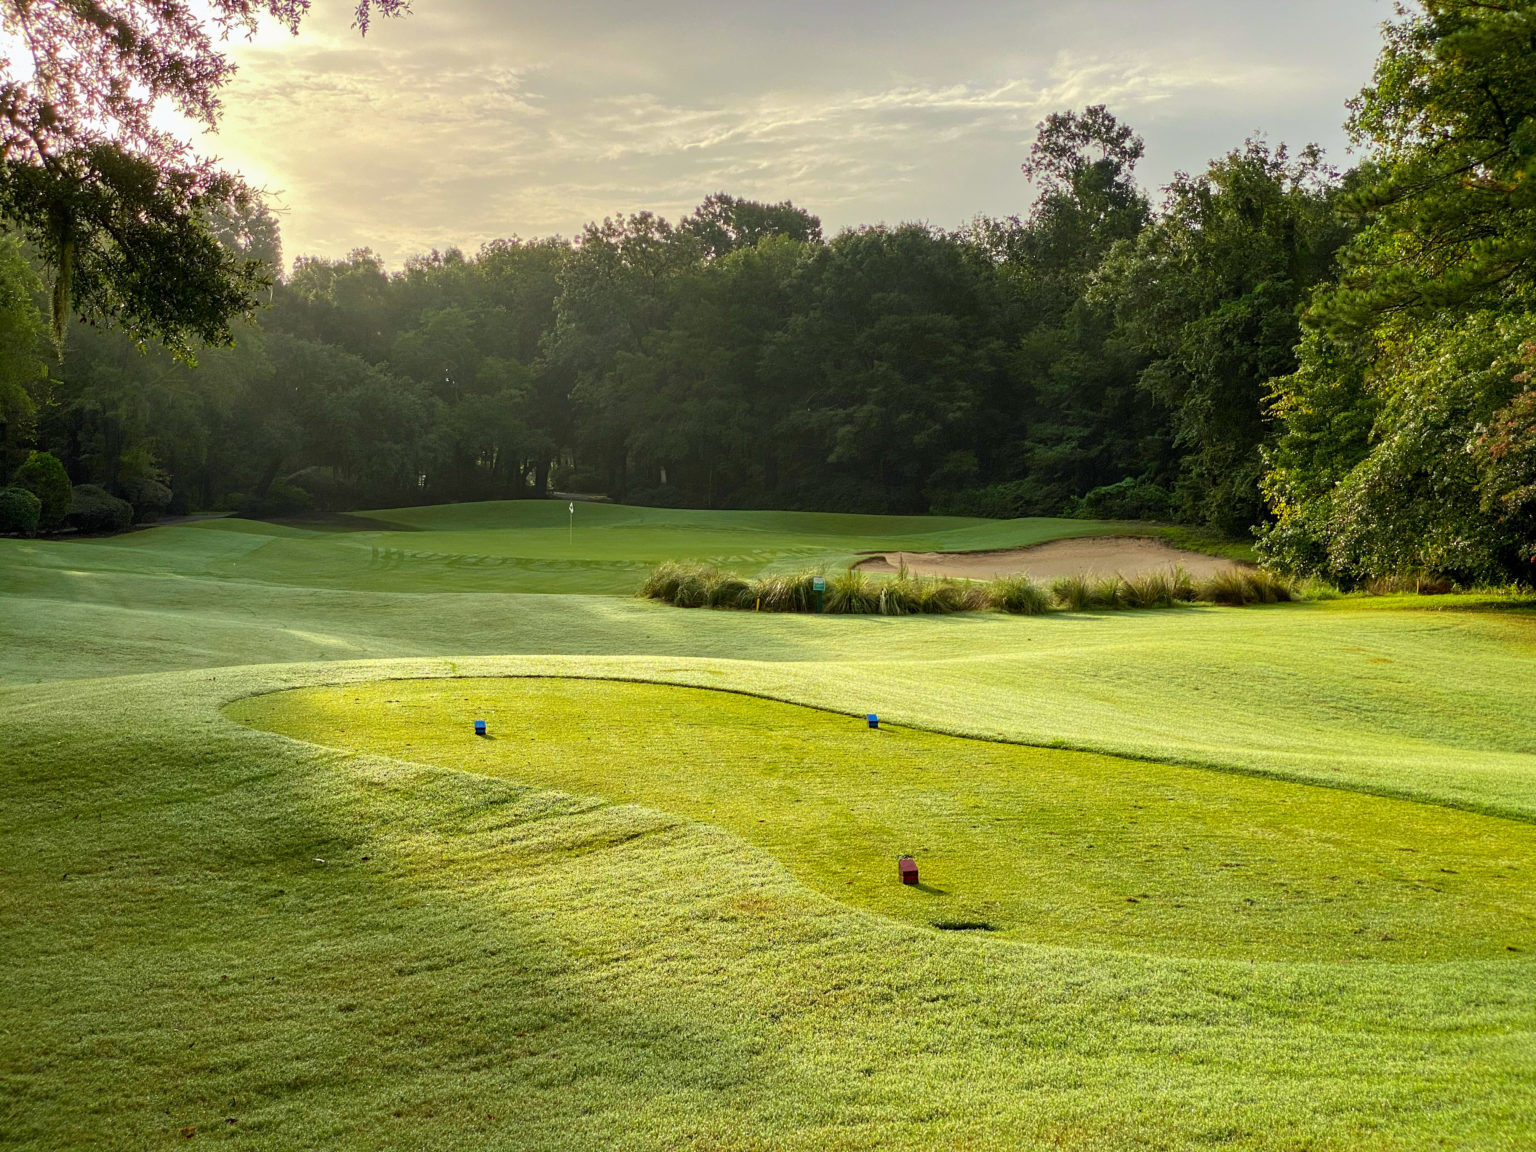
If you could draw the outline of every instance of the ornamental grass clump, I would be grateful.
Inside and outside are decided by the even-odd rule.
[[[1173,573],[1154,571],[1141,574],[1132,578],[1122,578],[1120,582],[1121,597],[1126,607],[1140,609],[1173,607],[1180,599],[1180,588]]]
[[[1233,568],[1215,574],[1199,584],[1198,599],[1220,605],[1237,606],[1290,602],[1301,598],[1301,591],[1291,580],[1264,569],[1243,569]]]
[[[809,573],[764,576],[751,582],[748,590],[743,596],[743,606],[773,612],[807,612],[814,611],[816,600],[813,584],[814,576]]]
[[[920,578],[912,582],[910,593],[914,612],[921,614],[950,614],[968,610],[971,602],[966,590],[959,582],[949,579],[927,580]]]
[[[1249,603],[1250,593],[1242,572],[1236,569],[1228,569],[1214,574],[1200,583],[1198,590],[1198,598],[1203,601],[1225,606],[1242,606]]]
[[[1026,576],[999,577],[986,586],[986,592],[992,606],[1003,612],[1016,615],[1039,615],[1048,612],[1051,607],[1051,595],[1048,590]]]
[[[861,569],[850,569],[828,577],[823,609],[828,613],[849,614],[878,614],[880,610],[880,587]]]
[[[669,561],[659,565],[648,574],[638,593],[639,597],[675,602],[678,586],[691,569],[680,564]]]
[[[1089,610],[1093,606],[1091,600],[1092,586],[1088,576],[1081,574],[1055,578],[1050,587],[1050,594],[1053,604],[1060,609],[1077,612]]]

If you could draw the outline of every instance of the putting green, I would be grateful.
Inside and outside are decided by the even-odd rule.
[[[862,908],[922,926],[966,926],[1001,938],[1177,956],[1325,961],[1526,958],[1536,951],[1536,914],[1529,897],[1536,874],[1536,825],[1346,791],[1157,763],[964,739],[909,729],[868,730],[861,720],[764,699],[661,685],[564,678],[381,682],[298,690],[240,700],[227,711],[242,723],[333,747],[437,765],[658,809],[729,830],[772,854],[810,887]],[[913,889],[896,881],[895,857],[905,851],[917,856],[924,883]],[[473,736],[476,718],[488,720],[491,739]]]

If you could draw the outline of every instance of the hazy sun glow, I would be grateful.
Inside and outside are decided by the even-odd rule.
[[[1148,139],[1142,179],[1154,188],[1178,169],[1196,168],[1257,130],[1295,145],[1316,140],[1342,159],[1343,102],[1367,79],[1388,5],[1370,0],[1311,0],[1285,5],[1225,0],[1150,3],[1104,0],[1070,6],[964,0],[940,8],[911,0],[880,4],[695,5],[669,0],[640,9],[608,0],[587,0],[556,6],[422,0],[406,20],[381,21],[361,40],[343,6],[320,10],[296,40],[275,25],[231,45],[242,69],[226,94],[223,130],[201,145],[278,195],[287,254],[335,255],[369,244],[393,262],[435,246],[474,247],[492,237],[575,232],[587,219],[645,207],[675,216],[714,190],[770,200],[791,198],[821,215],[829,228],[917,218],[952,227],[979,212],[1002,215],[1025,211],[1033,195],[1017,168],[1041,116],[1056,109],[1104,102]]]

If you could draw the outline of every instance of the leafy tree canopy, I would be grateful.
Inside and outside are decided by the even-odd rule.
[[[223,249],[209,215],[241,216],[254,195],[240,178],[195,155],[188,145],[153,124],[153,111],[164,105],[211,129],[218,122],[221,92],[235,66],[218,44],[230,35],[252,32],[261,18],[273,18],[296,33],[310,0],[140,0],[0,0],[0,27],[18,48],[13,58],[0,59],[0,216],[32,244],[53,274],[53,325],[59,341],[71,310],[88,323],[120,324],[135,340],[161,342],[188,357],[195,341],[222,342],[229,338],[229,319],[253,307],[267,274],[260,259]],[[409,0],[357,0],[356,25],[365,32],[372,16],[402,13]]]

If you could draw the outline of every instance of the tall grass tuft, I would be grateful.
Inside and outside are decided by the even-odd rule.
[[[751,582],[747,597],[760,604],[763,611],[780,612],[807,612],[815,610],[815,593],[813,587],[813,573],[797,573],[765,576]]]
[[[1241,606],[1252,604],[1269,604],[1294,601],[1302,597],[1297,585],[1288,578],[1263,569],[1230,569],[1215,574],[1199,585],[1199,599],[1220,605]]]
[[[1235,606],[1243,606],[1249,602],[1249,589],[1241,571],[1236,569],[1228,569],[1216,573],[1199,584],[1197,593],[1200,600],[1220,605]]]
[[[1173,607],[1178,599],[1178,588],[1173,574],[1168,572],[1147,572],[1135,577],[1121,579],[1121,595],[1127,607],[1142,609]]]
[[[985,587],[991,606],[1007,613],[1017,615],[1039,615],[1048,612],[1051,606],[1051,593],[1027,576],[1000,577]]]
[[[1050,586],[1050,594],[1054,605],[1064,610],[1077,612],[1089,610],[1092,606],[1092,586],[1089,578],[1084,573],[1056,578]]]
[[[852,569],[835,574],[828,579],[824,603],[825,612],[843,614],[877,614],[880,609],[880,594],[876,583],[862,569]]]
[[[688,569],[677,563],[669,561],[659,565],[649,573],[638,593],[639,597],[671,602],[675,600],[677,589]]]
[[[1305,591],[1290,579],[1262,569],[1229,569],[1196,584],[1183,569],[1148,573],[1132,578],[1077,575],[1058,578],[1047,589],[1024,576],[1001,578],[987,583],[915,576],[903,568],[891,579],[879,579],[855,568],[828,576],[822,609],[829,614],[868,614],[873,615],[946,614],[994,609],[1017,615],[1037,615],[1055,608],[1070,611],[1161,608],[1196,600],[1235,606],[1303,599]],[[770,575],[749,580],[707,565],[666,562],[657,566],[643,582],[638,595],[688,608],[705,607],[799,613],[814,612],[817,600],[811,572]]]

